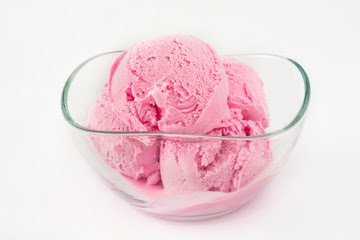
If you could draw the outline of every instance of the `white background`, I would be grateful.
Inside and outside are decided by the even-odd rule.
[[[360,129],[359,125],[360,83],[360,5],[358,1],[197,1],[159,2],[154,0],[141,3],[114,1],[14,1],[0,0],[0,217],[0,239],[257,239],[360,239],[359,217],[360,213]],[[312,86],[312,98],[305,128],[291,158],[283,170],[270,185],[253,201],[241,209],[224,217],[199,222],[179,222],[163,220],[151,217],[131,208],[102,184],[72,143],[65,121],[60,113],[60,95],[66,79],[73,69],[86,58],[101,52],[128,48],[133,43],[161,34],[190,33],[209,43],[220,53],[238,52],[243,53],[255,52],[285,55],[297,60],[307,70]]]

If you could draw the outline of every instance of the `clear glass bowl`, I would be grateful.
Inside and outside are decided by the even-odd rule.
[[[90,109],[109,77],[109,72],[112,64],[122,51],[116,51],[97,55],[80,64],[72,73],[64,86],[61,104],[63,115],[71,127],[73,138],[80,150],[88,161],[96,170],[105,182],[118,196],[137,208],[154,215],[165,218],[187,220],[208,218],[228,213],[240,207],[250,200],[269,183],[272,178],[277,174],[292,152],[302,128],[310,97],[310,87],[307,75],[303,68],[296,62],[285,57],[261,54],[237,54],[228,56],[252,67],[259,75],[264,84],[264,89],[270,113],[270,125],[267,129],[267,133],[262,135],[241,137],[221,137],[217,136],[182,134],[159,132],[111,132],[94,130],[87,128],[87,120]],[[258,175],[250,179],[246,184],[236,191],[228,193],[216,191],[197,191],[184,194],[169,194],[164,191],[161,185],[147,186],[144,182],[131,179],[121,174],[113,168],[106,164],[96,148],[92,139],[100,139],[104,141],[115,141],[119,138],[133,140],[139,139],[149,141],[159,146],[165,142],[190,146],[194,144],[212,143],[220,142],[224,144],[267,144],[271,150],[272,160]]]

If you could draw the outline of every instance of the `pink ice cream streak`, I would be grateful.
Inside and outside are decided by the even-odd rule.
[[[186,35],[173,35],[155,38],[136,44],[117,58],[110,69],[110,78],[91,109],[88,120],[88,128],[109,131],[151,131],[214,135],[219,136],[251,136],[265,133],[265,129],[269,124],[269,116],[262,81],[253,69],[230,58],[220,58],[209,45],[192,36]],[[145,137],[139,138],[108,135],[100,136],[92,136],[94,145],[105,162],[120,173],[136,180],[145,179],[149,185],[162,184],[165,194],[189,193],[196,191],[212,191],[231,192],[242,188],[263,170],[272,160],[269,142],[263,139],[250,141],[246,140],[225,141],[214,139],[198,142],[190,142],[174,140],[155,140]]]

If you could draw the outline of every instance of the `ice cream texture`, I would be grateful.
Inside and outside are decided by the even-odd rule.
[[[255,140],[251,141],[235,140],[210,140],[194,142],[164,140],[161,145],[160,166],[162,181],[166,191],[173,192],[188,193],[196,191],[214,191],[231,192],[241,188],[269,164],[271,157],[269,142],[265,140]],[[225,120],[208,133],[209,135],[222,136],[248,136],[264,134],[265,132],[264,128],[268,126],[268,112],[264,94],[262,90],[262,82],[254,70],[249,67],[229,58],[224,58],[223,64],[229,80],[230,90],[228,100],[228,104],[231,114],[231,119]]]
[[[220,59],[209,45],[192,36],[184,35],[175,35],[156,38],[136,44],[127,51],[119,63],[110,80],[110,86],[112,99],[120,108],[125,106],[138,115],[138,120],[144,124],[149,130],[157,130],[165,132],[190,133],[205,134],[213,129],[221,120],[228,119],[230,115],[226,102],[229,91],[228,80]]]
[[[250,67],[230,58],[218,56],[210,46],[197,38],[189,35],[172,35],[151,39],[134,45],[116,59],[110,71],[110,78],[90,110],[88,121],[88,128],[107,131],[145,131],[168,132],[220,136],[248,136],[264,134],[269,124],[269,114],[261,80],[255,71]],[[144,137],[130,137],[115,135],[93,135],[92,140],[97,150],[106,163],[120,173],[137,180],[146,180],[148,185],[161,184],[166,194],[179,194],[197,191],[210,191],[233,192],[244,186],[263,170],[271,161],[271,153],[268,140],[260,139],[251,141],[239,139],[227,140],[213,138],[204,140],[155,139]]]

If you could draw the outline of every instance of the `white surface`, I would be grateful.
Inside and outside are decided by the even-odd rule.
[[[80,1],[56,1],[52,2],[31,1],[9,1],[0,1],[0,107],[1,111],[0,138],[0,239],[226,239],[359,239],[360,191],[360,136],[359,120],[360,86],[359,82],[360,5],[358,1],[262,1],[186,1],[159,3],[152,1],[136,4],[131,1]],[[286,55],[300,62],[309,74],[312,86],[312,96],[310,109],[303,133],[291,158],[283,170],[267,189],[252,202],[240,210],[221,218],[197,222],[176,222],[157,219],[143,214],[129,207],[102,184],[72,144],[65,122],[60,111],[60,93],[67,77],[80,62],[97,53],[129,47],[133,43],[155,35],[178,32],[191,33],[208,42],[221,52],[259,52]]]

